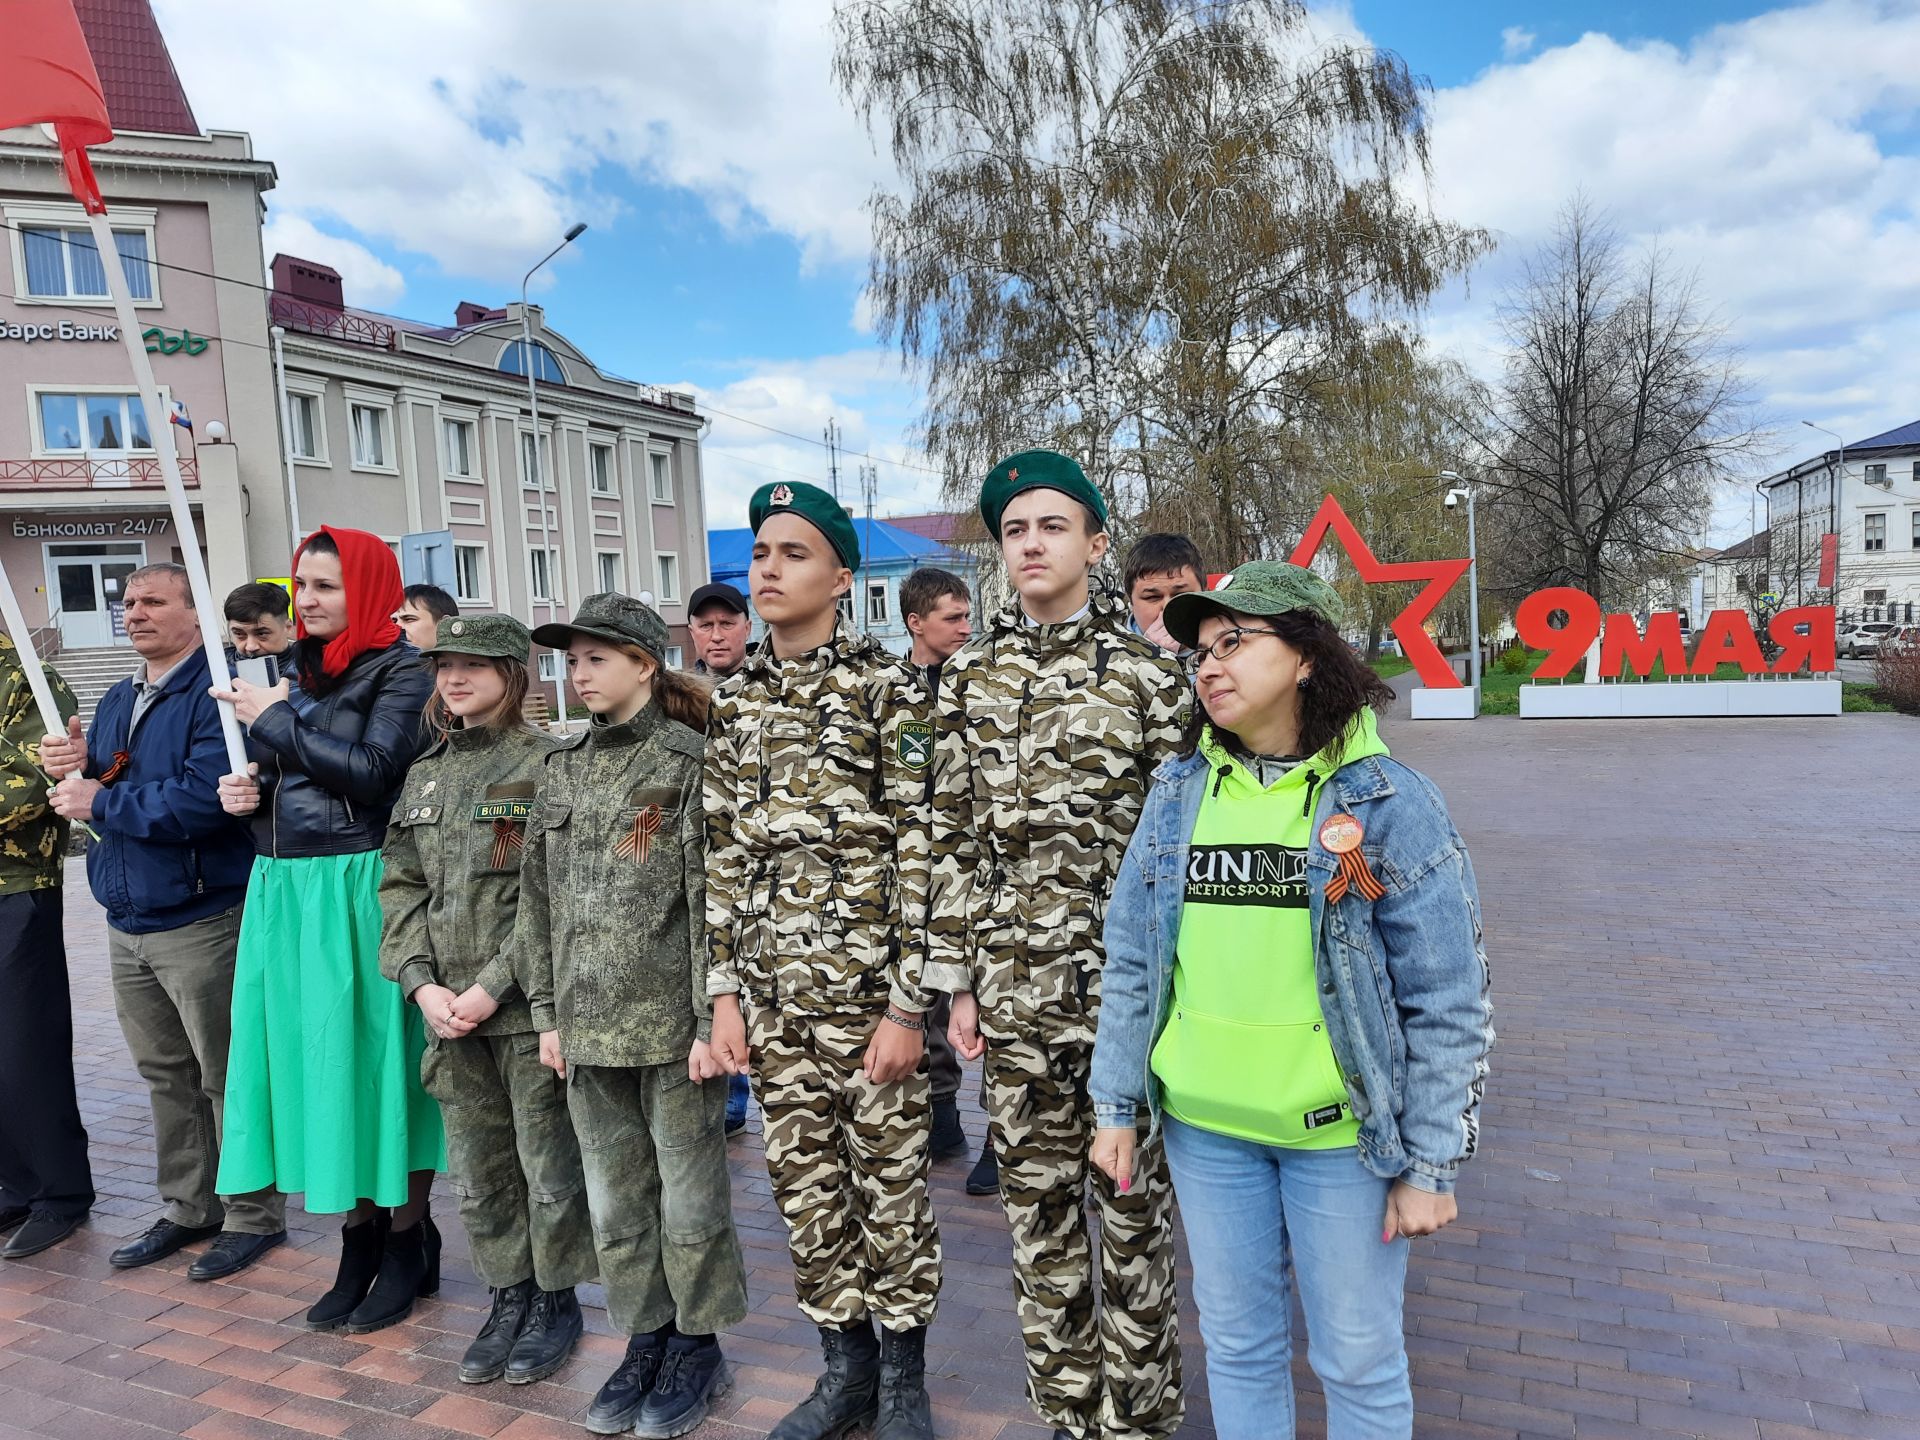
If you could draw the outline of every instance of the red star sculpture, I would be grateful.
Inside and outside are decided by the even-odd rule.
[[[1328,494],[1290,558],[1294,564],[1309,565],[1331,530],[1340,539],[1361,579],[1367,584],[1423,580],[1429,582],[1389,624],[1405,655],[1424,685],[1431,688],[1461,688],[1462,683],[1436,644],[1422,626],[1454,584],[1470,569],[1470,559],[1385,563],[1375,557],[1335,498]]]

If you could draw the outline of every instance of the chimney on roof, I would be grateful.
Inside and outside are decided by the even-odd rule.
[[[491,313],[488,307],[469,301],[462,301],[456,306],[455,317],[456,325],[462,327],[480,323],[488,319]]]
[[[273,292],[308,305],[339,311],[344,309],[343,287],[339,272],[324,264],[277,253],[272,262]]]

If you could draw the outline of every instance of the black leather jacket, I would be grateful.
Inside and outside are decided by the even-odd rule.
[[[304,691],[297,674],[290,676],[290,701],[267,708],[250,728],[249,749],[259,763],[263,800],[253,819],[253,839],[259,855],[283,859],[358,853],[382,848],[390,815],[409,768],[424,746],[423,708],[433,683],[415,646],[401,639],[385,650],[360,654],[328,693],[317,697]]]

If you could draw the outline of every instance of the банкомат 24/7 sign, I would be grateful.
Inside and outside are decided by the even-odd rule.
[[[1832,606],[1800,606],[1777,610],[1765,618],[1765,644],[1744,610],[1712,611],[1688,645],[1679,612],[1653,612],[1643,626],[1629,613],[1607,613],[1587,591],[1557,586],[1528,596],[1515,611],[1514,628],[1524,645],[1547,653],[1519,693],[1522,718],[1839,715],[1842,687],[1836,672],[1836,614]],[[1464,683],[1423,626],[1471,563],[1466,559],[1387,563],[1377,560],[1334,498],[1328,495],[1289,559],[1310,566],[1330,533],[1339,539],[1360,578],[1367,583],[1426,581],[1425,585],[1389,625],[1424,688],[1437,691],[1464,690]],[[1590,659],[1585,683],[1564,683],[1581,661]],[[1714,679],[1726,665],[1738,668],[1740,679]]]

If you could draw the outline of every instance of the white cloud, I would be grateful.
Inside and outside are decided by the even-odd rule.
[[[402,274],[358,242],[319,230],[309,219],[290,210],[271,213],[263,230],[263,253],[269,267],[276,253],[285,253],[329,265],[340,272],[349,304],[380,310],[397,302],[406,287]]]
[[[1511,60],[1523,56],[1532,51],[1537,42],[1537,36],[1535,32],[1520,26],[1508,26],[1501,31],[1502,50],[1504,58]]]
[[[694,190],[724,223],[741,228],[769,227],[798,238],[809,263],[864,259],[869,234],[862,203],[885,166],[830,85],[829,0],[705,0],[701,5],[610,4],[571,0],[531,7],[517,0],[447,0],[396,6],[381,0],[339,0],[301,25],[251,0],[159,0],[156,5],[176,63],[203,123],[252,131],[257,151],[279,165],[282,188],[268,198],[317,222],[338,221],[363,236],[430,257],[446,271],[496,282],[512,278],[573,220],[605,221],[618,210],[603,181],[606,165]]]

